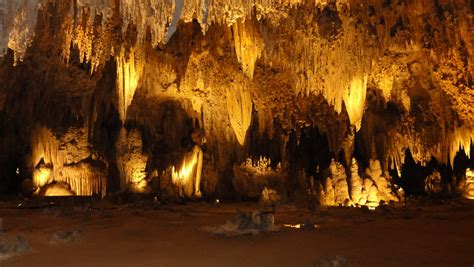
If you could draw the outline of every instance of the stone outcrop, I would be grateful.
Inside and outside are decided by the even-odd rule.
[[[474,173],[471,169],[467,169],[466,171],[465,180],[461,189],[462,193],[462,196],[468,199],[474,199]]]
[[[249,158],[246,161],[239,165],[234,165],[233,170],[234,174],[233,185],[236,191],[243,196],[254,198],[258,197],[263,193],[265,196],[266,190],[271,190],[282,195],[286,194],[285,189],[285,185],[287,177],[285,172],[281,168],[279,163],[276,168],[271,168],[271,161],[268,159],[263,157],[255,161]]]

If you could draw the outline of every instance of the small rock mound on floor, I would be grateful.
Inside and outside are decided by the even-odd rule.
[[[58,231],[54,233],[53,234],[50,242],[54,244],[57,243],[64,243],[73,242],[77,240],[80,236],[80,231],[78,230],[69,230],[67,231]]]
[[[281,227],[274,225],[274,217],[272,212],[258,211],[258,210],[251,212],[245,212],[238,210],[235,215],[233,219],[228,221],[222,225],[205,227],[203,230],[219,236],[231,237],[235,236],[246,235],[250,234],[253,235],[257,235],[263,232],[271,232],[278,231]]]
[[[9,240],[0,233],[0,261],[5,260],[14,256],[30,250],[32,248],[31,247],[28,241],[22,236],[18,236],[13,240]]]

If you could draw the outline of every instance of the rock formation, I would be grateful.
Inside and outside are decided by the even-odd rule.
[[[442,186],[441,176],[439,172],[435,171],[425,179],[425,190],[427,194],[431,196],[434,195],[440,194],[443,190],[443,184]]]
[[[471,169],[467,169],[466,172],[465,180],[464,184],[462,188],[462,193],[463,197],[470,199],[474,199],[474,173]]]
[[[243,196],[254,198],[259,197],[262,193],[263,196],[268,195],[268,190],[275,191],[275,193],[286,194],[285,190],[286,176],[279,163],[276,168],[271,168],[271,161],[266,158],[262,157],[255,161],[249,158],[246,161],[239,165],[234,165],[233,170],[234,176],[233,183],[235,190]]]
[[[281,164],[281,173],[285,173],[284,191],[294,189],[293,173],[304,164],[329,168],[329,178],[319,179],[326,203],[347,205],[396,200],[388,172],[396,168],[400,174],[408,150],[416,163],[423,166],[435,159],[439,165],[454,167],[456,155],[462,154],[469,158],[474,132],[473,56],[474,52],[474,8],[470,1],[405,1],[287,0],[283,1],[119,0],[27,0],[0,0],[0,164],[4,171],[0,176],[0,191],[13,191],[22,180],[31,179],[36,187],[63,181],[74,194],[100,194],[128,189],[139,192],[160,190],[185,197],[200,196],[201,191],[210,194],[236,192],[257,198],[270,182],[256,180],[261,174],[245,173],[244,160],[263,156]],[[323,160],[315,154],[324,152],[300,149],[302,154],[295,153],[304,130],[316,127],[325,140],[327,154]],[[361,176],[350,161],[355,156],[367,172]],[[198,128],[207,141],[204,145],[191,136]],[[192,182],[183,183],[181,178],[188,169],[193,173]],[[342,152],[345,161],[330,163]],[[350,180],[345,173],[352,167]]]

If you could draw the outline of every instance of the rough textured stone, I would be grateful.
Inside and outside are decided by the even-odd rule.
[[[0,165],[8,167],[0,180],[10,188],[14,183],[14,171],[20,164],[25,178],[32,178],[41,160],[53,173],[45,182],[55,181],[64,166],[85,169],[76,165],[91,159],[104,167],[85,173],[81,177],[96,175],[134,180],[135,187],[143,188],[158,182],[152,181],[173,166],[178,168],[194,145],[204,145],[191,134],[198,128],[207,141],[202,150],[202,171],[212,175],[202,177],[202,183],[193,187],[193,196],[204,186],[208,192],[240,190],[232,176],[234,165],[239,166],[246,158],[264,156],[280,162],[284,171],[290,170],[290,140],[298,141],[304,128],[318,128],[327,141],[330,158],[339,155],[342,149],[348,166],[357,142],[359,153],[374,174],[370,175],[381,199],[395,200],[389,190],[390,178],[385,174],[390,167],[400,170],[408,148],[417,163],[426,164],[434,157],[441,163],[453,162],[460,148],[469,157],[474,126],[473,59],[474,50],[472,7],[468,1],[330,1],[326,0],[244,1],[171,1],[149,0],[104,1],[0,0],[0,81],[0,120]],[[340,203],[348,199],[347,180],[336,174],[330,181],[336,189],[333,201]],[[122,131],[137,131],[142,143],[129,150],[123,147],[128,143]],[[72,190],[103,194],[106,186],[100,179],[91,183],[87,190]],[[249,195],[257,197],[264,188],[248,186]],[[374,197],[372,186],[353,193]],[[380,167],[369,163],[370,159],[378,159]],[[111,185],[121,182],[110,179]]]

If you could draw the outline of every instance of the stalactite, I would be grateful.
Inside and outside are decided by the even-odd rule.
[[[6,52],[6,48],[10,48],[15,51],[15,63],[22,60],[26,52],[27,47],[30,45],[33,39],[37,17],[38,8],[40,8],[40,0],[23,1],[7,0],[1,0],[0,5],[0,55],[2,55]]]
[[[92,159],[92,153],[89,149],[90,146],[88,142],[86,130],[78,128],[71,128],[64,134],[58,137],[54,136],[50,129],[42,127],[36,127],[33,133],[31,146],[32,148],[32,167],[35,168],[33,175],[33,184],[40,189],[54,182],[63,182],[68,185],[73,192],[77,195],[83,196],[98,195],[104,196],[106,192],[106,177],[105,170],[98,167],[93,167],[94,163],[90,162]]]
[[[451,164],[451,166],[454,166],[454,159],[458,151],[463,150],[467,156],[468,157],[470,157],[470,152],[472,142],[474,139],[474,131],[466,128],[456,128],[453,133],[449,137],[448,143],[449,147],[449,161]]]
[[[91,156],[92,153],[89,148],[89,144],[86,130],[81,128],[71,128],[64,134],[58,138],[54,136],[50,129],[42,127],[36,127],[33,132],[31,144],[32,148],[32,166],[36,166],[42,159],[45,164],[51,164],[56,168],[61,168],[65,165],[77,163]]]
[[[27,96],[17,104],[1,101],[9,119],[28,118],[49,126],[35,131],[32,137],[32,167],[38,167],[37,184],[45,185],[57,178],[57,171],[76,165],[95,154],[87,137],[89,118],[96,122],[108,116],[96,108],[90,115],[90,99],[95,97],[107,112],[116,109],[123,124],[139,124],[141,130],[131,134],[120,133],[116,158],[122,174],[123,186],[142,189],[148,186],[146,167],[148,156],[142,150],[141,134],[152,134],[152,151],[163,133],[155,131],[157,107],[170,99],[185,110],[186,115],[176,123],[199,125],[209,138],[207,154],[217,177],[230,170],[231,166],[245,158],[249,143],[246,139],[254,113],[258,115],[258,133],[274,141],[285,140],[293,131],[299,139],[302,128],[317,127],[327,136],[330,152],[337,154],[343,147],[347,163],[351,160],[356,132],[363,128],[366,148],[374,145],[379,163],[370,162],[368,177],[358,177],[353,170],[356,203],[393,200],[388,191],[390,179],[385,173],[389,162],[400,170],[407,148],[417,163],[425,164],[435,157],[441,163],[452,162],[461,148],[469,157],[473,133],[472,57],[473,51],[469,6],[463,2],[449,1],[435,4],[424,1],[391,1],[388,9],[379,1],[318,1],[285,0],[279,1],[208,0],[174,1],[148,0],[85,0],[69,1],[35,0],[30,1],[0,0],[0,55],[9,47],[14,50],[15,61],[28,59],[21,67],[0,66],[1,78],[8,78],[0,87],[8,97]],[[332,174],[326,182],[336,194],[324,193],[330,203],[346,204],[347,196],[341,169],[335,162],[331,167]],[[57,129],[58,123],[48,122],[48,115],[64,108],[65,120],[76,117],[75,124],[85,124],[69,129]],[[104,185],[94,180],[63,178],[75,191],[96,193],[77,183],[97,188]],[[200,169],[190,157],[172,171],[177,184],[190,167]],[[100,88],[114,83],[117,95]],[[237,164],[234,171],[249,180]],[[28,124],[19,129],[29,134]],[[437,9],[438,4],[445,7],[441,15]],[[116,66],[116,76],[108,73]],[[67,98],[67,104],[54,106]],[[370,100],[372,92],[376,99]]]
[[[350,84],[350,88],[343,97],[347,112],[349,116],[350,121],[352,125],[356,126],[356,130],[360,129],[365,108],[365,103],[367,87],[367,74],[362,78],[353,78]]]
[[[245,142],[246,134],[251,122],[252,110],[252,101],[251,96],[249,91],[244,88],[238,87],[228,89],[226,97],[227,109],[229,115],[230,123],[233,129],[237,139],[242,146]]]
[[[122,121],[126,121],[127,110],[131,103],[139,83],[140,78],[143,71],[143,62],[142,55],[137,51],[133,47],[128,53],[123,46],[117,59],[117,86],[118,104],[120,117]]]
[[[264,47],[264,41],[260,37],[257,32],[250,19],[243,21],[238,21],[232,25],[233,34],[235,50],[239,63],[241,63],[243,72],[251,79],[253,78],[255,66],[256,61],[260,56]]]
[[[75,194],[79,196],[87,196],[98,195],[104,197],[106,192],[106,176],[103,171],[99,170],[84,162],[80,162],[82,163],[65,166],[59,170],[55,171],[54,180],[57,182],[63,182],[68,185]]]

